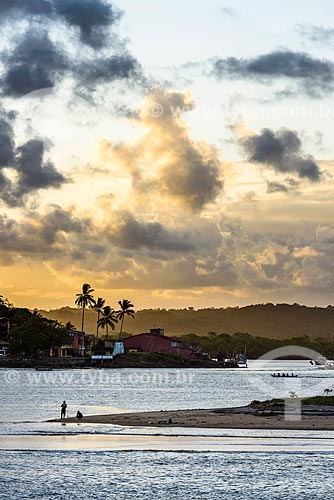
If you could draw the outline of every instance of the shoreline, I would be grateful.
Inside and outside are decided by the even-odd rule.
[[[178,369],[201,368],[223,368],[240,369],[235,366],[227,366],[223,362],[214,361],[204,358],[186,358],[177,355],[164,353],[127,353],[112,360],[104,360],[104,362],[91,360],[91,357],[67,357],[61,358],[53,357],[42,357],[36,358],[32,357],[0,358],[0,368],[4,368],[8,369],[27,368],[44,370],[75,369],[87,369],[91,368],[100,369],[120,369],[125,368],[148,369],[176,368]]]
[[[332,408],[309,409],[306,415],[303,411],[299,421],[298,415],[290,414],[287,419],[282,410],[272,414],[258,412],[252,405],[242,407],[234,408],[208,409],[176,410],[142,412],[84,416],[83,420],[79,420],[75,417],[48,420],[48,422],[61,423],[104,424],[124,426],[147,427],[157,428],[164,427],[181,427],[196,428],[239,429],[304,430],[334,430],[334,413]],[[167,422],[171,419],[171,423]]]

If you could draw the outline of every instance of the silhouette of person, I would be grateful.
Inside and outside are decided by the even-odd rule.
[[[66,401],[63,401],[62,405],[61,406],[61,419],[66,417],[66,413],[67,407]]]

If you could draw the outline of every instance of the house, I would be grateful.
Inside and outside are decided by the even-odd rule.
[[[139,352],[164,353],[176,354],[185,357],[196,357],[201,356],[202,348],[200,344],[184,341],[179,338],[165,336],[164,329],[158,328],[152,328],[149,333],[144,333],[132,336],[123,340],[125,349]]]
[[[92,355],[96,357],[97,356],[110,356],[113,354],[114,348],[114,342],[111,340],[105,340],[99,339],[95,344],[92,350]]]
[[[53,357],[64,357],[81,356],[85,356],[89,355],[91,350],[91,346],[93,342],[94,336],[82,332],[77,330],[72,330],[69,332],[71,336],[71,342],[65,345],[52,349],[50,355]]]
[[[7,357],[9,354],[9,344],[10,343],[1,341],[0,344],[0,357]]]

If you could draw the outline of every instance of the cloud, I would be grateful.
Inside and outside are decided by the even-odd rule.
[[[107,58],[98,58],[90,62],[85,61],[77,66],[74,70],[74,74],[80,86],[91,87],[103,83],[107,83],[116,80],[125,80],[140,81],[142,70],[140,65],[136,59],[126,52],[124,54],[112,56]]]
[[[303,297],[322,294],[325,298],[334,285],[333,240],[333,226],[315,227],[307,224],[301,232],[302,224],[296,225],[296,232],[270,234],[250,232],[237,221],[223,217],[219,222],[195,215],[185,219],[178,226],[149,221],[143,216],[135,216],[129,212],[112,212],[106,225],[97,224],[90,216],[82,217],[75,213],[73,209],[51,206],[44,213],[29,212],[20,221],[0,214],[0,231],[1,259],[7,265],[21,263],[43,262],[49,268],[56,268],[58,273],[70,273],[80,276],[88,273],[101,288],[140,289],[156,290],[167,289],[190,289],[199,294],[220,294],[224,292],[236,297],[259,297],[263,300],[273,300],[277,297]]]
[[[315,26],[310,24],[298,24],[296,28],[299,33],[305,38],[313,42],[327,45],[334,42],[334,28],[330,27],[319,26]]]
[[[69,211],[58,206],[54,206],[52,211],[48,212],[42,219],[41,224],[41,229],[40,233],[46,243],[51,244],[55,243],[58,232],[61,231],[68,234],[74,233],[83,235],[87,229],[91,228],[91,222],[89,218],[81,219],[75,216]]]
[[[22,146],[17,148],[17,154],[15,164],[15,168],[19,175],[19,179],[16,188],[16,193],[20,196],[27,194],[38,189],[46,189],[51,187],[58,188],[67,181],[62,174],[57,171],[54,165],[50,162],[44,163],[43,157],[44,155],[44,145],[43,141],[34,139],[29,141]]]
[[[2,54],[2,71],[0,77],[3,96],[19,97],[34,91],[55,86],[64,78],[71,78],[79,87],[88,86],[91,92],[94,86],[118,80],[130,80],[143,83],[142,70],[137,60],[127,52],[126,45],[112,29],[122,13],[110,3],[104,0],[80,0],[20,1],[16,0],[12,3],[6,1],[0,8],[4,19],[9,17],[14,24],[17,18],[10,17],[20,15],[24,21],[33,21],[37,16],[40,22],[30,23],[24,32],[16,39],[9,37],[10,45]],[[64,23],[79,30],[80,35],[75,42],[71,33]],[[85,45],[91,46],[93,52],[86,49]],[[108,53],[100,49],[108,46]]]
[[[334,243],[334,228],[329,226],[322,226],[317,228],[316,235],[316,239],[319,243],[327,245],[333,245]]]
[[[84,237],[84,231],[88,232],[90,225],[90,219],[84,219],[81,220],[74,216],[71,210],[65,210],[58,206],[51,206],[46,213],[42,214],[34,212],[28,215],[21,221],[14,220],[5,215],[0,215],[0,240],[3,256],[9,259],[26,258],[42,259],[45,262],[60,256],[64,258],[68,258],[72,255],[79,243],[77,238]]]
[[[16,13],[36,15],[49,15],[52,11],[52,3],[48,0],[1,0],[0,7],[0,12],[1,16],[8,16]]]
[[[16,171],[16,178],[12,180],[4,175],[0,171],[0,199],[10,206],[23,206],[26,196],[37,191],[52,188],[57,189],[61,187],[67,180],[56,168],[51,161],[44,162],[44,142],[38,139],[34,139],[15,149],[13,139],[9,144],[9,148],[3,158],[11,161],[3,166]]]
[[[187,208],[196,211],[200,211],[208,204],[214,202],[223,190],[222,169],[223,165],[216,149],[205,142],[197,142],[192,139],[189,128],[182,115],[194,109],[194,102],[189,92],[174,92],[158,87],[151,90],[142,103],[138,111],[138,116],[133,122],[144,129],[144,133],[135,143],[104,143],[103,151],[111,160],[115,160],[131,173],[133,189],[138,193],[156,193],[168,197],[173,198]]]
[[[130,213],[119,214],[122,220],[117,224],[115,228],[112,228],[109,237],[110,241],[115,245],[122,248],[135,249],[146,248],[150,250],[161,250],[165,252],[189,252],[196,249],[194,243],[190,241],[190,237],[189,232],[181,231],[174,229],[170,229],[157,222],[147,222],[138,220]]]
[[[304,155],[302,149],[302,143],[298,133],[292,130],[282,129],[277,132],[265,127],[259,134],[251,134],[243,136],[239,141],[247,155],[248,162],[267,165],[272,167],[278,172],[296,174],[301,178],[305,178],[313,182],[320,181],[321,173],[319,166],[311,156]]]
[[[284,78],[297,81],[302,87],[305,92],[315,96],[322,92],[324,93],[333,91],[334,73],[334,65],[331,61],[315,58],[304,52],[296,52],[284,50],[261,55],[254,58],[246,59],[239,59],[232,57],[224,59],[216,59],[213,64],[212,75],[219,79],[230,78],[245,79],[268,82],[272,81],[279,78]]]
[[[0,80],[3,94],[7,96],[19,97],[23,95],[37,90],[54,86],[57,82],[60,76],[64,74],[69,68],[69,62],[66,58],[50,39],[46,32],[35,32],[28,31],[19,39],[15,48],[6,52],[3,57],[3,62],[5,67],[5,71]]]
[[[53,22],[62,21],[68,25],[78,29],[80,34],[80,40],[95,49],[99,49],[105,44],[108,34],[108,28],[112,27],[120,18],[122,14],[120,10],[114,7],[110,2],[103,0],[2,0],[0,6],[0,13],[4,19],[14,15],[20,15],[24,18],[28,16],[35,17],[37,16],[42,17],[46,20],[51,18]]]
[[[285,185],[275,181],[268,181],[267,184],[267,192],[270,193],[284,192],[288,192],[288,188]]]
[[[100,48],[105,44],[106,34],[106,28],[115,24],[121,16],[121,12],[114,7],[111,3],[103,0],[56,0],[54,3],[54,8],[57,15],[62,17],[68,24],[79,28],[80,32],[80,37],[82,42],[95,48]]]
[[[307,257],[313,257],[322,256],[325,254],[322,252],[320,252],[309,246],[304,246],[306,247],[300,247],[293,250],[292,256],[297,259]]]
[[[9,165],[13,163],[14,157],[14,150],[15,146],[14,139],[14,132],[8,116],[0,108],[0,169]]]
[[[238,17],[239,15],[239,13],[234,9],[228,6],[223,6],[221,10],[222,10],[222,13],[226,16],[234,19]]]

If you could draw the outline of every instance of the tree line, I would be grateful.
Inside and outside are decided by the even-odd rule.
[[[34,356],[44,352],[48,352],[53,348],[69,343],[71,337],[69,332],[63,324],[55,320],[44,318],[37,310],[31,311],[26,308],[17,308],[1,295],[0,298],[0,316],[1,320],[0,327],[0,338],[8,342],[11,354],[21,354],[27,356]]]
[[[74,327],[69,321],[66,325],[58,321],[46,318],[36,310],[32,311],[26,308],[18,308],[11,304],[8,299],[0,295],[0,339],[9,343],[9,349],[12,354],[21,354],[27,356],[34,356],[48,352],[53,348],[72,343]],[[120,325],[118,340],[122,339],[124,323],[126,317],[134,318],[135,313],[134,306],[129,299],[125,299],[118,301],[119,308],[116,310],[109,305],[106,305],[106,300],[99,296],[95,301],[93,294],[94,291],[88,283],[83,283],[81,292],[76,294],[75,303],[82,311],[81,332],[84,333],[85,319],[85,310],[89,308],[95,311],[97,315],[96,328],[96,341],[98,341],[100,327],[106,330],[106,340],[108,340],[109,327],[114,330],[118,322]]]
[[[226,333],[217,334],[216,332],[209,332],[206,336],[191,334],[179,336],[182,340],[199,343],[203,346],[203,351],[209,353],[212,357],[216,358],[222,353],[227,354],[235,354],[246,351],[247,355],[249,359],[256,359],[272,350],[290,345],[296,345],[308,348],[317,352],[325,356],[330,359],[334,359],[334,343],[328,340],[321,338],[312,339],[306,335],[282,339],[253,336],[247,333],[237,333],[230,335]]]

